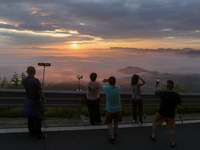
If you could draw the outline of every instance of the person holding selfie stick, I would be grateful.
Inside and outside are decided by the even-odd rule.
[[[104,124],[108,124],[108,129],[110,133],[110,137],[111,136],[108,140],[110,143],[115,144],[115,137],[117,136],[116,132],[118,128],[118,122],[122,122],[121,106],[120,91],[120,86],[118,85],[114,85],[116,84],[116,80],[115,77],[111,76],[109,79],[105,79],[102,81],[103,87],[104,92],[105,90],[106,96],[106,116]],[[112,120],[114,120],[114,129],[112,125],[112,124]],[[109,82],[109,85],[105,85],[105,82]]]
[[[139,125],[141,126],[143,122],[142,118],[143,112],[143,104],[142,100],[141,91],[140,87],[144,85],[145,83],[146,82],[142,79],[141,79],[139,75],[135,74],[132,77],[131,83],[132,97],[132,103],[133,119],[133,123],[137,122],[137,109],[138,107],[139,119]],[[139,83],[139,79],[143,82],[139,84],[138,81]]]
[[[172,80],[168,80],[165,85],[166,89],[166,91],[157,91],[157,87],[159,83],[159,81],[157,80],[154,87],[154,91],[155,95],[160,97],[160,105],[158,110],[154,118],[152,128],[152,134],[150,135],[150,139],[153,141],[155,141],[155,133],[158,127],[162,125],[163,122],[166,122],[167,127],[170,129],[171,140],[170,145],[171,147],[175,147],[176,146],[175,137],[175,110],[177,106],[177,105],[181,104],[182,101],[179,94],[175,92],[172,91],[174,86],[174,82]]]

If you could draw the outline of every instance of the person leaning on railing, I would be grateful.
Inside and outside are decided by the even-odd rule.
[[[99,82],[96,82],[97,74],[95,73],[91,73],[90,76],[91,82],[87,82],[86,84],[86,88],[87,90],[86,94],[88,109],[90,117],[90,124],[93,125],[98,124],[102,122],[100,114],[100,109],[98,99],[100,99],[99,90],[99,89],[101,85]]]

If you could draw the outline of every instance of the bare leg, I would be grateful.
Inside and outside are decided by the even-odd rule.
[[[159,126],[157,126],[153,124],[152,127],[152,137],[155,138],[155,133],[158,127]]]
[[[112,139],[114,139],[114,131],[112,126],[112,122],[111,124],[108,124],[108,129],[110,133]]]
[[[175,136],[175,128],[174,130],[170,130],[171,140],[172,145],[175,145],[175,140],[174,142]]]
[[[114,123],[114,133],[115,135],[118,128],[118,123]]]

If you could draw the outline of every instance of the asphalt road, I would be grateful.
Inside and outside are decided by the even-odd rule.
[[[200,150],[200,123],[194,124],[184,124],[176,125],[176,140],[177,146],[174,148],[170,147],[170,136],[168,128],[165,126],[161,126],[157,131],[156,137],[156,141],[151,141],[149,137],[151,133],[151,127],[142,127],[128,128],[118,129],[117,133],[118,135],[116,138],[116,143],[117,144],[113,145],[106,140],[109,138],[109,133],[107,129],[92,130],[72,131],[48,132],[45,133],[48,134],[48,139],[36,140],[27,133],[10,133],[0,134],[0,150],[166,150],[170,149],[185,150]]]

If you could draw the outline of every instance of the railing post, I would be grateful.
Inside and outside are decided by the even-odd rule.
[[[82,107],[78,106],[76,108],[76,118],[81,118],[81,108]],[[81,91],[80,88],[80,78],[79,81],[79,86],[78,93],[80,92]],[[79,99],[80,95],[79,94],[77,94],[76,97],[77,98]],[[79,104],[79,101],[78,102]]]
[[[81,107],[76,107],[76,118],[81,118]]]

